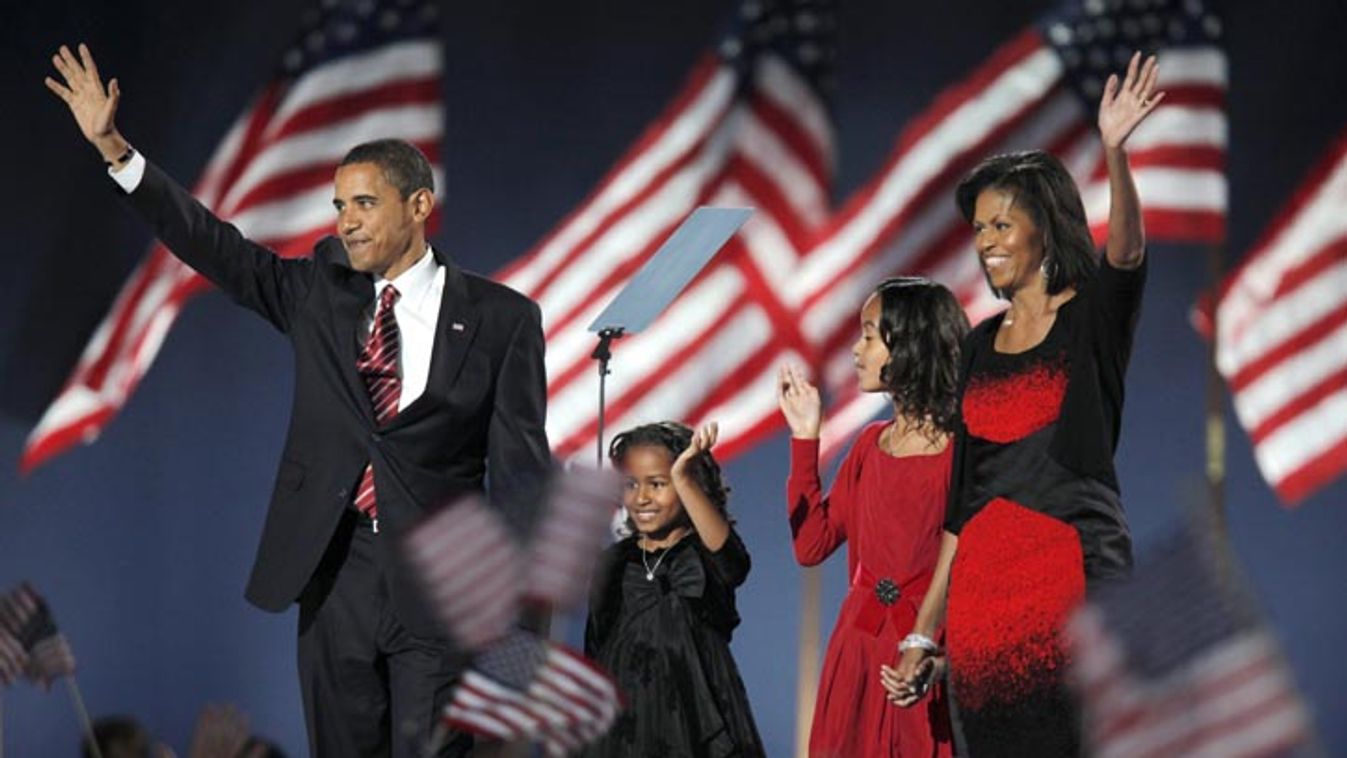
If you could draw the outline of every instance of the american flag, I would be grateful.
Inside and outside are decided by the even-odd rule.
[[[616,687],[605,673],[582,655],[515,628],[524,600],[562,608],[573,605],[583,592],[619,492],[616,478],[609,472],[582,471],[559,474],[551,483],[529,541],[521,544],[479,496],[468,496],[434,513],[406,534],[404,553],[440,620],[463,648],[478,654],[457,686],[443,715],[448,726],[503,740],[540,741],[551,755],[564,755],[603,735],[610,727],[619,707]]]
[[[0,686],[7,686],[18,679],[22,674],[27,664],[27,654],[22,645],[14,635],[0,623]]]
[[[404,542],[404,554],[423,588],[437,617],[459,644],[469,650],[480,649],[506,634],[518,617],[525,573],[523,551],[504,523],[479,496],[468,496],[440,509],[407,533]]]
[[[1133,756],[1203,756],[1241,758],[1282,755],[1313,740],[1310,720],[1270,632],[1262,623],[1211,532],[1199,533],[1191,528],[1171,536],[1140,559],[1131,581],[1101,590],[1093,601],[1076,612],[1067,629],[1073,656],[1073,679],[1078,687],[1084,714],[1086,739],[1097,758],[1127,758]]]
[[[596,339],[585,328],[696,205],[754,206],[758,212],[679,299],[644,332],[617,341],[608,386],[607,421],[617,429],[658,418],[677,418],[693,423],[716,418],[724,431],[717,454],[733,456],[779,424],[773,389],[777,364],[785,358],[804,359],[791,304],[782,298],[799,257],[829,213],[834,134],[824,97],[834,54],[832,2],[823,0],[743,0],[737,3],[726,35],[695,66],[683,88],[585,201],[531,251],[501,272],[501,280],[541,303],[546,334],[549,407],[547,430],[555,452],[563,457],[592,449],[597,432],[597,375],[589,356]]]
[[[611,469],[597,470],[578,467],[557,476],[551,484],[546,506],[531,534],[525,592],[528,599],[553,607],[566,608],[575,606],[587,592],[594,564],[609,535],[609,526],[614,512],[621,507],[621,483]]]
[[[797,303],[807,348],[820,358],[821,380],[831,399],[822,453],[834,456],[861,426],[886,407],[886,397],[856,391],[850,353],[856,311],[867,294],[883,278],[898,274],[930,276],[952,288],[975,323],[998,309],[972,252],[971,237],[953,202],[954,186],[979,160],[994,153],[1033,148],[1045,149],[1063,159],[1080,186],[1094,237],[1101,243],[1106,234],[1108,195],[1106,169],[1094,124],[1102,85],[1109,72],[1123,70],[1135,49],[1158,53],[1165,101],[1131,136],[1127,148],[1142,202],[1148,239],[1155,241],[1215,243],[1224,238],[1226,121],[1224,111],[1227,60],[1219,44],[1222,23],[1203,0],[1152,0],[1146,3],[1074,0],[1005,43],[967,77],[946,90],[902,131],[886,163],[841,209],[791,278],[790,302]]]
[[[283,56],[274,80],[267,84],[226,134],[194,189],[194,195],[221,218],[236,225],[245,235],[290,258],[310,253],[313,243],[332,230],[331,183],[336,164],[350,147],[367,140],[388,137],[404,138],[428,154],[439,177],[439,143],[443,132],[440,90],[442,64],[437,32],[437,8],[433,0],[322,0],[304,15],[300,33]],[[28,437],[20,466],[26,471],[79,442],[92,442],[127,401],[154,359],[181,307],[192,296],[210,285],[158,243],[129,278],[86,347],[71,377]]]
[[[550,756],[569,755],[607,732],[621,707],[617,687],[607,675],[580,654],[521,630],[504,638],[476,658],[456,687],[444,712],[444,720],[452,727],[504,741],[527,740],[541,743]]]
[[[46,601],[32,587],[25,583],[0,597],[0,639],[16,643],[23,652],[23,673],[27,678],[46,687],[59,678],[72,676],[75,672],[75,659],[68,643],[57,627]]]
[[[1237,415],[1253,441],[1255,456],[1263,475],[1285,503],[1296,503],[1347,469],[1347,217],[1347,135],[1343,134],[1236,270],[1225,280],[1216,304],[1216,365],[1229,384]]]
[[[620,499],[619,481],[610,471],[581,470],[556,474],[549,484],[528,540],[520,540],[506,523],[480,496],[468,496],[434,512],[406,534],[403,552],[439,619],[464,648],[479,651],[506,634],[518,619],[523,602],[535,603],[551,608],[571,608],[583,597],[594,562],[608,533],[609,520]]]

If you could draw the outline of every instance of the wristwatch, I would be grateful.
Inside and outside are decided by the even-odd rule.
[[[128,144],[125,151],[115,159],[111,161],[107,161],[107,165],[114,168],[125,165],[128,162],[133,158],[136,152],[134,148]]]

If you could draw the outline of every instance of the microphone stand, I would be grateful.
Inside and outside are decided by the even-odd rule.
[[[604,461],[605,389],[606,383],[606,377],[609,373],[609,362],[611,358],[611,343],[624,334],[624,327],[609,327],[601,330],[598,334],[599,340],[590,357],[598,361],[599,395],[597,426],[597,467],[602,470]]]

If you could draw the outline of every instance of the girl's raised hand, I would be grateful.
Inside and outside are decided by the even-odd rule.
[[[822,421],[821,399],[817,388],[805,378],[803,370],[794,365],[788,364],[779,368],[778,373],[777,395],[780,408],[794,437],[801,439],[815,439],[819,437]]]
[[[1165,93],[1155,91],[1158,75],[1157,59],[1153,54],[1141,64],[1141,54],[1137,51],[1130,61],[1124,78],[1120,82],[1117,74],[1110,75],[1101,98],[1098,117],[1098,125],[1105,148],[1118,149],[1122,147],[1132,132],[1158,105],[1163,100]]]
[[[714,421],[703,425],[700,429],[694,429],[689,445],[678,457],[671,466],[671,475],[675,477],[681,477],[685,471],[687,465],[693,457],[703,452],[708,451],[713,447],[718,437],[718,424]]]

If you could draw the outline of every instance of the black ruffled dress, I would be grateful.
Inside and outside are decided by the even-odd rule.
[[[694,532],[667,550],[643,554],[634,536],[616,543],[603,554],[591,599],[585,646],[587,654],[613,674],[625,699],[624,709],[609,734],[586,750],[583,755],[622,758],[760,756],[764,753],[740,675],[729,648],[732,632],[739,622],[733,592],[747,577],[751,560],[740,538],[733,532],[719,551],[711,553]],[[654,567],[653,578],[647,579],[647,566]]]

